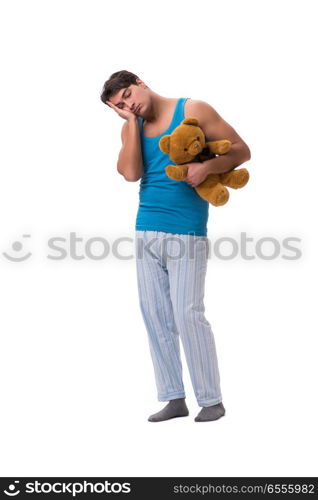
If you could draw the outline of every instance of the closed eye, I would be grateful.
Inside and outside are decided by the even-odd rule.
[[[127,90],[125,90],[125,91],[122,96],[122,97],[126,98],[130,96],[131,95],[131,91],[129,90],[128,89],[128,93],[127,95]],[[119,103],[116,105],[119,109],[123,109],[123,103]]]

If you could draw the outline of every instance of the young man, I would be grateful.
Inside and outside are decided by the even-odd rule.
[[[148,421],[155,422],[188,415],[182,378],[182,368],[180,356],[179,335],[182,342],[193,388],[198,404],[202,409],[194,420],[200,422],[217,420],[225,414],[220,387],[220,379],[214,337],[211,327],[204,315],[204,286],[207,267],[207,226],[209,203],[201,198],[194,189],[211,173],[224,173],[240,165],[251,158],[249,147],[228,123],[206,102],[185,98],[167,98],[156,93],[136,75],[127,71],[120,71],[111,75],[104,85],[100,99],[125,120],[122,130],[122,145],[117,164],[118,171],[128,181],[137,181],[141,178],[139,195],[140,199],[136,223],[136,243],[137,253],[136,264],[140,307],[147,331],[159,400],[169,402],[160,412],[149,417]],[[232,143],[230,151],[226,154],[201,163],[188,163],[188,174],[184,181],[173,181],[165,174],[165,167],[173,162],[159,148],[159,139],[169,133],[187,117],[196,117],[208,141],[227,139]]]

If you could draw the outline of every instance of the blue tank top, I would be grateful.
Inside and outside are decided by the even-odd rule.
[[[140,180],[139,199],[139,205],[136,220],[136,230],[148,230],[180,234],[189,234],[201,236],[207,236],[207,224],[209,212],[209,203],[198,195],[194,188],[184,181],[175,181],[166,176],[165,167],[171,164],[176,165],[170,159],[168,155],[162,152],[159,147],[160,138],[172,132],[184,119],[184,104],[187,98],[179,98],[176,104],[172,120],[167,130],[158,136],[154,137],[148,137],[143,134],[143,119],[138,116],[141,146],[144,168],[144,172]]]

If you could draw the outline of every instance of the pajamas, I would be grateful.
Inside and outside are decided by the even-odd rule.
[[[211,327],[204,314],[204,288],[208,257],[208,237],[146,230],[137,230],[135,243],[137,280],[140,307],[145,325],[154,369],[158,400],[163,401],[186,397],[182,377],[182,366],[180,356],[180,336],[195,395],[200,407],[215,405],[222,401],[220,386],[220,378],[214,337]]]

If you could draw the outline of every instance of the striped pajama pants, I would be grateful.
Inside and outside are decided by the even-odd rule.
[[[146,329],[154,371],[159,402],[186,397],[182,377],[179,336],[181,340],[194,392],[199,406],[205,407],[217,404],[222,401],[219,370],[214,337],[211,327],[204,314],[204,290],[209,248],[208,238],[204,236],[174,234],[165,232],[135,230],[136,265],[139,302]]]

